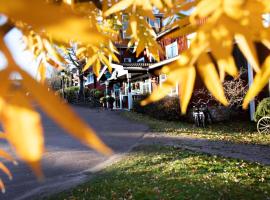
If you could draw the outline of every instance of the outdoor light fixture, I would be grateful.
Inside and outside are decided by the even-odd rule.
[[[61,76],[64,76],[65,74],[64,70],[63,72],[62,70],[60,73]]]

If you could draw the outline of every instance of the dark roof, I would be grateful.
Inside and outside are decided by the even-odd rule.
[[[134,62],[132,63],[120,63],[120,65],[121,65],[125,68],[146,68],[150,66],[151,65],[153,65],[153,63],[146,63]]]

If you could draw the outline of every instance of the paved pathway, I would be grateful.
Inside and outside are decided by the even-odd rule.
[[[125,119],[113,111],[102,111],[95,109],[88,109],[80,107],[74,108],[81,117],[95,129],[100,137],[115,151],[115,155],[109,158],[103,156],[84,146],[79,142],[68,135],[43,114],[42,114],[45,131],[46,146],[47,150],[42,163],[46,179],[43,183],[39,183],[26,164],[21,163],[17,166],[14,166],[10,163],[6,163],[9,167],[15,178],[11,181],[4,178],[7,189],[6,194],[0,194],[0,200],[14,200],[40,198],[43,196],[69,188],[77,184],[81,183],[90,178],[91,173],[116,159],[121,155],[126,152],[141,139],[143,134],[147,131],[148,127]],[[5,143],[1,141],[0,148],[9,150],[9,146]],[[5,177],[1,172],[0,177]]]
[[[115,151],[114,155],[108,158],[103,156],[84,146],[78,141],[72,138],[59,128],[42,113],[45,132],[46,146],[47,150],[42,163],[46,178],[44,182],[40,183],[38,182],[30,169],[25,164],[21,163],[16,167],[7,162],[6,164],[11,170],[14,176],[14,180],[10,181],[4,178],[7,187],[7,191],[5,195],[0,194],[0,199],[6,200],[37,199],[47,195],[73,187],[91,178],[92,173],[121,158],[122,155],[130,150],[134,145],[147,144],[156,144],[176,146],[182,148],[227,157],[237,158],[254,162],[258,162],[266,165],[270,165],[270,147],[266,146],[254,145],[236,144],[220,141],[212,141],[204,139],[197,139],[189,137],[178,136],[169,136],[165,134],[157,133],[147,133],[148,127],[123,118],[116,111],[101,111],[97,109],[88,109],[80,107],[74,108],[81,117],[95,129],[100,137]],[[0,142],[0,148],[9,151],[9,147],[5,142]],[[1,172],[0,177],[5,177]]]
[[[238,144],[229,142],[219,141],[214,141],[206,139],[202,139],[194,138],[186,136],[170,136],[165,134],[159,133],[147,133],[143,138],[139,144],[157,144],[162,145],[173,146],[194,151],[206,153],[214,155],[218,155],[226,157],[241,159],[247,161],[260,163],[266,165],[270,165],[270,147],[262,145],[242,144]]]

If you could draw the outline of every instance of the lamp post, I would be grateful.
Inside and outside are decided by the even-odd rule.
[[[131,86],[130,81],[131,77],[131,73],[128,73],[127,76],[128,91],[128,109],[131,110],[133,106],[133,102],[131,90]]]
[[[108,92],[109,82],[107,79],[105,82],[106,89],[105,90],[105,95],[106,99],[108,98]],[[109,106],[109,104],[107,100],[106,101],[106,103],[107,109]]]
[[[62,88],[62,92],[64,99],[65,97],[64,89],[65,87],[65,81],[64,76],[65,78],[65,73],[66,72],[62,71],[60,73],[62,80],[61,79],[62,84],[61,82]]]

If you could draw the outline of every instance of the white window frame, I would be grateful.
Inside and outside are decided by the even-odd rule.
[[[149,18],[148,19],[148,24],[153,28],[160,28],[161,26],[161,19],[159,18],[155,18],[155,20],[153,20]]]
[[[166,58],[168,59],[178,56],[178,44],[176,40],[175,42],[174,42],[170,44],[165,47],[166,51]]]
[[[143,57],[141,58],[140,58],[136,61],[140,63],[141,62],[145,62],[145,58]]]
[[[87,76],[87,84],[93,84],[94,82],[94,75],[95,74],[91,73]]]
[[[167,95],[171,96],[175,96],[178,95],[179,91],[178,90],[178,84],[177,82],[175,88],[172,88],[169,94]],[[159,83],[162,88],[163,81],[164,83],[167,79],[167,75],[166,74],[163,74],[159,75]]]

